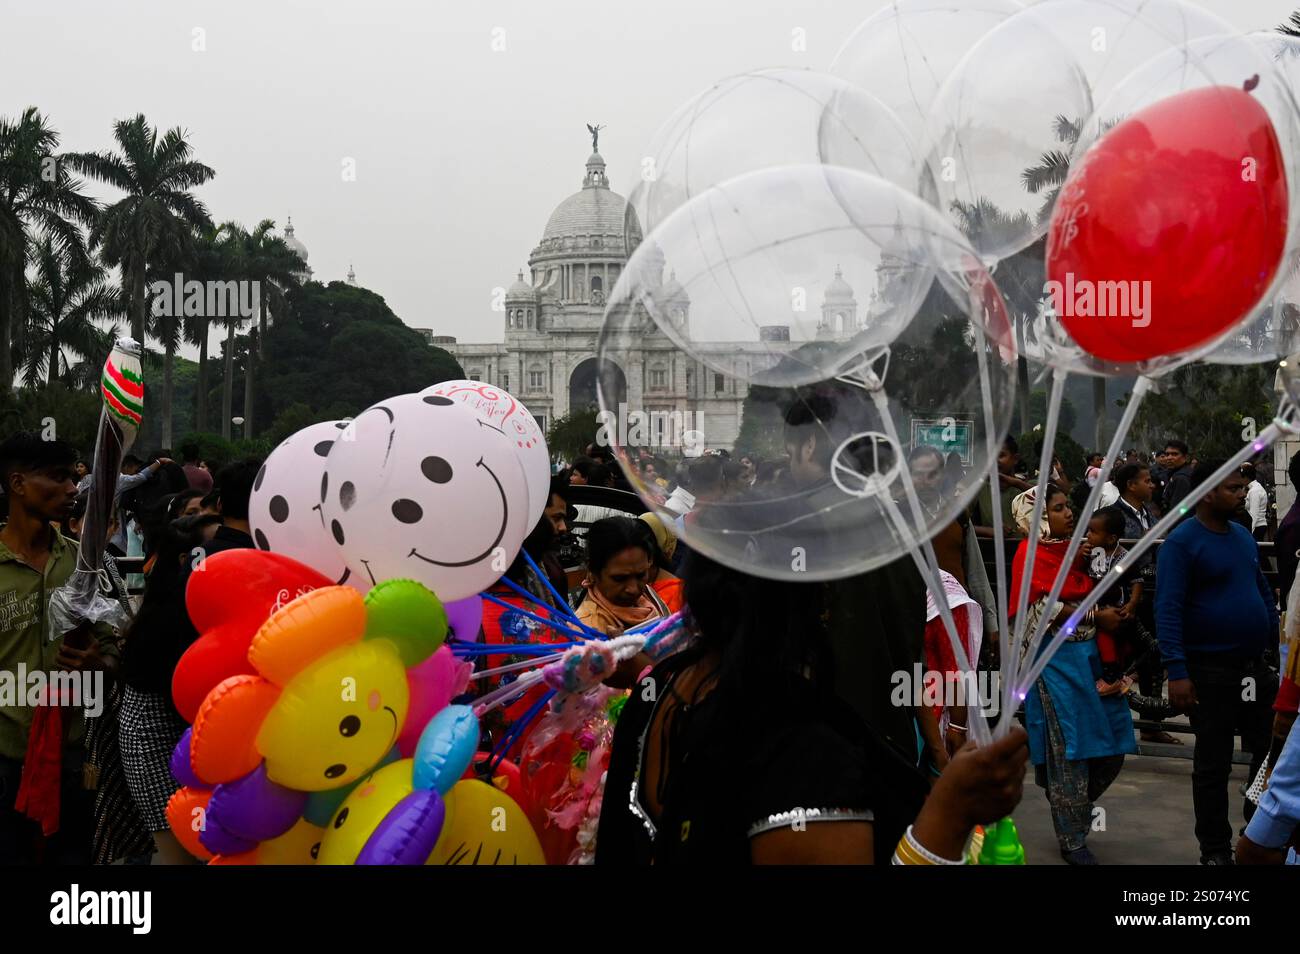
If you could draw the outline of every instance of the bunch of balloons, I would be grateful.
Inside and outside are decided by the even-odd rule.
[[[194,855],[227,863],[421,863],[430,855],[443,829],[453,786],[470,764],[479,736],[472,710],[447,704],[464,689],[469,673],[442,644],[448,632],[447,616],[439,599],[418,581],[394,579],[375,585],[364,598],[354,588],[333,584],[289,558],[252,549],[216,553],[191,577],[186,600],[203,632],[174,681],[178,706],[188,711],[188,693],[209,686],[174,754],[171,771],[183,786],[168,804],[168,819],[177,837]],[[341,834],[348,807],[378,790],[393,792],[387,781],[406,770],[407,790],[367,824],[357,821]],[[462,820],[456,837],[464,839],[470,821]],[[269,581],[279,588],[268,609]],[[327,848],[331,832],[343,846]],[[248,624],[260,613],[264,617],[255,630]],[[243,664],[231,662],[242,645]],[[373,812],[381,799],[364,801]]]
[[[539,425],[525,406],[507,392],[477,381],[459,380],[434,385],[417,394],[396,395],[367,408],[353,420],[318,423],[296,432],[275,448],[256,479],[250,503],[250,522],[257,547],[299,559],[336,583],[365,591],[387,579],[413,579],[435,592],[455,617],[457,601],[472,600],[500,577],[545,509],[550,475],[549,456]]]

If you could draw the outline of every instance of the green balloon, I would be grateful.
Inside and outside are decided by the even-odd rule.
[[[432,591],[414,580],[393,579],[376,584],[365,597],[367,620],[365,639],[386,639],[395,646],[405,666],[411,668],[429,657],[444,643],[448,630],[447,615],[442,603]]]

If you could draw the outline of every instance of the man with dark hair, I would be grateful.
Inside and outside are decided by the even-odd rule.
[[[998,496],[1002,514],[1003,535],[1009,537],[1020,536],[1019,530],[1011,512],[1011,502],[1017,495],[1033,486],[1032,482],[1022,479],[1016,475],[1016,469],[1020,462],[1019,444],[1011,435],[1007,435],[997,457],[998,479]],[[993,537],[993,491],[990,483],[986,482],[975,502],[972,514],[976,535],[980,537]]]
[[[115,672],[118,656],[111,629],[107,625],[85,626],[50,639],[46,631],[50,591],[65,583],[76,569],[78,548],[51,525],[71,518],[76,500],[75,450],[63,441],[44,441],[34,432],[15,434],[0,443],[0,478],[9,504],[8,520],[0,530],[0,670],[16,677],[21,668],[30,674]],[[37,711],[28,697],[29,680],[23,680],[16,698],[0,702],[0,864],[30,864],[36,861],[45,828],[44,861],[53,864],[89,864],[93,797],[82,786],[84,719],[81,704],[61,708],[62,760],[51,779],[45,779],[45,764],[28,765],[29,743]],[[16,806],[21,786],[25,786],[23,809]]]
[[[191,443],[182,445],[181,450],[183,469],[190,488],[206,494],[212,490],[213,484],[213,477],[206,469],[200,466],[200,451],[198,445]]]
[[[208,555],[228,549],[250,548],[254,546],[249,523],[249,502],[256,477],[262,462],[254,459],[249,459],[228,464],[219,471],[215,478],[213,492],[204,500],[205,505],[213,506],[222,519],[222,525],[204,548]]]
[[[1243,477],[1247,482],[1247,491],[1245,507],[1246,520],[1242,525],[1249,524],[1248,528],[1257,541],[1267,540],[1269,495],[1263,484],[1259,481],[1255,465],[1249,462],[1242,464],[1240,470]]]
[[[828,399],[818,396],[795,401],[785,415],[784,445],[789,461],[789,471],[792,481],[798,486],[808,486],[828,479],[835,446],[829,431],[830,422],[835,416],[834,406]]]
[[[590,483],[589,475],[593,467],[597,466],[597,461],[593,458],[586,456],[580,456],[573,461],[569,471],[570,483],[580,486]]]
[[[1292,456],[1288,466],[1288,476],[1293,486],[1298,492],[1297,498],[1281,521],[1275,535],[1274,550],[1277,561],[1281,605],[1286,606],[1291,587],[1300,563],[1300,451]]]
[[[1193,466],[1188,445],[1181,440],[1171,439],[1165,442],[1164,450],[1157,457],[1167,476],[1161,501],[1162,511],[1167,513],[1177,506],[1190,491],[1193,485]],[[1195,508],[1189,506],[1189,511]]]
[[[1196,736],[1193,766],[1193,800],[1202,864],[1232,864],[1228,789],[1235,735],[1240,731],[1243,747],[1253,755],[1249,778],[1256,775],[1270,744],[1273,703],[1278,687],[1277,677],[1264,661],[1264,653],[1276,644],[1279,620],[1273,594],[1260,569],[1258,544],[1232,517],[1245,505],[1246,481],[1238,471],[1195,501],[1195,514],[1172,532],[1161,547],[1157,573],[1156,613],[1160,648],[1170,675],[1169,698],[1174,708],[1188,713]],[[1197,487],[1224,463],[1219,461],[1201,462],[1189,479]],[[1253,808],[1247,801],[1245,810],[1248,821]]]

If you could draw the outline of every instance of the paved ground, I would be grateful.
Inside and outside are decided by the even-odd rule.
[[[1090,833],[1089,845],[1102,864],[1197,865],[1200,859],[1194,832],[1190,759],[1140,755],[1127,757],[1122,772],[1098,804],[1105,810],[1105,829]],[[1056,843],[1045,793],[1032,782],[1032,770],[1026,781],[1025,797],[1014,815],[1029,864],[1063,864]],[[1229,788],[1231,817],[1235,830],[1242,826],[1240,786],[1247,780],[1248,766],[1235,764]],[[1192,740],[1190,735],[1183,737],[1189,748]],[[1164,745],[1152,749],[1168,750]]]

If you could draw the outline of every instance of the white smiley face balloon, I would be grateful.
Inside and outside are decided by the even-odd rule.
[[[360,580],[352,573],[327,528],[320,505],[321,484],[325,471],[326,459],[337,438],[347,426],[347,421],[329,421],[311,425],[298,431],[280,443],[266,460],[256,477],[249,502],[249,520],[257,548],[283,554],[306,564],[339,584],[350,584],[364,592],[369,589],[369,582]]]
[[[454,380],[436,384],[419,393],[423,396],[442,396],[454,398],[469,407],[484,423],[500,430],[511,442],[523,468],[528,486],[528,527],[532,527],[540,520],[548,502],[550,477],[550,458],[543,433],[532,413],[517,399],[503,389],[474,380]]]
[[[377,402],[352,421],[331,449],[320,488],[325,524],[352,571],[370,585],[386,579],[409,578],[428,586],[445,602],[466,598],[494,584],[514,559],[529,529],[527,482],[511,441],[498,429],[484,425],[468,407],[446,396],[407,394]]]

